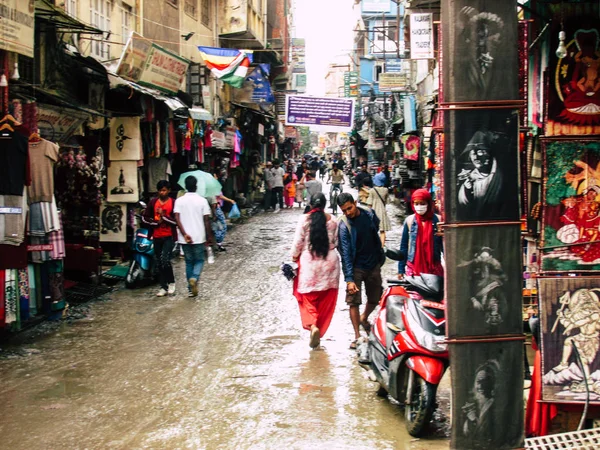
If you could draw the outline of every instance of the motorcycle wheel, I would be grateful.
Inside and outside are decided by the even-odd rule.
[[[415,372],[412,390],[412,398],[407,399],[407,404],[405,408],[405,417],[407,429],[409,434],[414,437],[419,437],[425,431],[431,420],[435,406],[435,398],[437,386],[429,383],[417,374]]]
[[[136,261],[132,261],[128,272],[126,276],[125,283],[126,288],[133,289],[137,287],[138,283],[141,273],[141,267]]]

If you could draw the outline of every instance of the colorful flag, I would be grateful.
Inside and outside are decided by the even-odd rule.
[[[198,48],[206,65],[211,71],[216,78],[237,88],[241,88],[248,72],[251,61],[251,52],[242,51],[235,49],[218,48],[212,47],[199,46]]]

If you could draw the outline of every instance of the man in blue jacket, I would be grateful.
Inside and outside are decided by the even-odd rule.
[[[346,302],[349,306],[351,320],[355,334],[355,340],[351,343],[350,348],[356,348],[356,341],[360,336],[359,326],[362,325],[365,331],[369,332],[371,327],[368,321],[369,316],[377,306],[383,291],[382,285],[381,266],[384,261],[384,255],[379,234],[379,220],[375,213],[370,209],[358,207],[353,197],[348,193],[343,193],[338,196],[337,202],[344,215],[340,220],[339,229],[339,244],[338,249],[342,259],[342,265],[346,286]],[[361,304],[361,286],[364,281],[368,301],[361,316],[359,308]]]

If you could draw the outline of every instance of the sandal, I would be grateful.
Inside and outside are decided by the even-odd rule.
[[[356,339],[352,341],[349,347],[352,350],[356,350],[357,348],[357,340],[359,339]]]

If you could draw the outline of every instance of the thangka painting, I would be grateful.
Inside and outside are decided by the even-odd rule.
[[[109,160],[114,161],[136,161],[141,159],[140,117],[116,117],[111,119],[110,124],[110,135]]]
[[[112,161],[107,171],[107,202],[130,203],[139,201],[138,174],[137,161]]]
[[[544,151],[546,179],[544,186],[544,201],[542,225],[543,238],[542,259],[542,270],[548,272],[563,271],[600,271],[600,142],[587,141],[546,141]]]
[[[585,402],[588,391],[591,403],[600,404],[600,359],[598,353],[600,346],[600,277],[562,277],[560,278],[539,278],[539,282],[542,353],[542,400],[552,402]]]
[[[545,135],[587,135],[600,134],[600,21],[598,17],[598,5],[596,1],[594,5],[569,5],[566,12],[557,11],[557,20],[552,20],[552,30],[549,34],[551,41],[550,47],[548,101]],[[564,41],[560,41],[560,30],[565,32]],[[562,55],[556,55],[559,48],[563,49]]]
[[[450,223],[476,221],[519,220],[520,199],[518,157],[518,111],[508,109],[471,109],[473,110],[448,111],[445,131],[444,168],[444,194],[445,222]]]
[[[514,250],[521,247],[521,234],[519,225],[495,226],[447,227],[444,232],[446,251],[459,256],[459,262],[446,266],[446,297],[452,300],[454,306],[447,313],[448,326],[447,333],[449,337],[479,336],[522,333],[522,303],[521,299],[522,281],[522,266],[521,255]]]
[[[100,242],[126,242],[126,226],[127,222],[126,211],[126,204],[114,203],[103,203],[100,208]]]
[[[458,364],[453,365],[452,388],[454,398],[465,400],[452,402],[453,427],[451,431],[454,448],[465,449],[481,449],[522,448],[523,440],[522,428],[523,418],[523,408],[516,405],[522,403],[523,383],[518,381],[523,379],[523,341],[508,341],[504,342],[473,344],[450,344],[450,359]],[[502,423],[504,427],[498,427],[497,423]],[[511,417],[506,417],[510,410]],[[514,410],[520,413],[513,414]]]
[[[453,0],[453,7],[442,8],[442,23],[452,24],[452,26],[442,27],[444,52],[443,61],[443,73],[451,76],[443,77],[444,83],[444,102],[507,100],[518,100],[519,95],[518,81],[516,77],[509,83],[505,74],[518,72],[518,58],[514,46],[504,44],[508,42],[518,42],[517,20],[513,2],[476,0]]]

